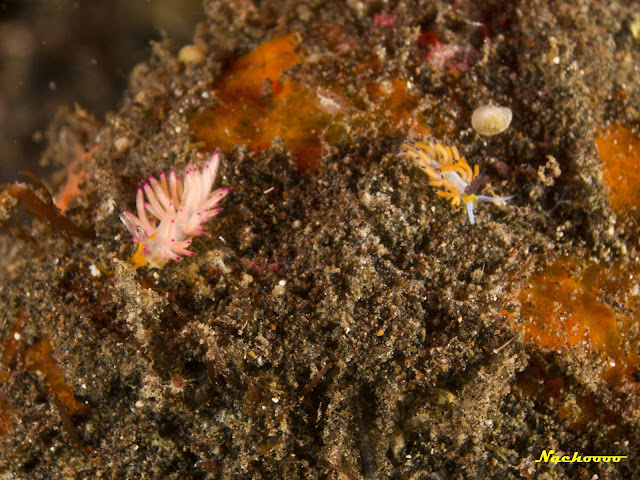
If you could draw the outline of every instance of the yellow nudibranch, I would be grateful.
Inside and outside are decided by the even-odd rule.
[[[465,158],[461,156],[457,148],[453,145],[445,145],[436,141],[428,141],[426,142],[403,143],[401,155],[409,157],[415,165],[427,174],[430,180],[429,185],[438,188],[437,195],[441,196],[450,201],[453,206],[460,206],[461,202],[465,204],[471,224],[475,224],[473,208],[480,201],[498,203],[505,202],[515,196],[499,197],[494,197],[476,194],[481,182],[482,177],[479,173],[479,168],[477,164],[472,169]]]

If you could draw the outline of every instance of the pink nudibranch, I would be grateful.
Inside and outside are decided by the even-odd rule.
[[[192,237],[205,234],[202,224],[219,213],[218,203],[231,191],[227,188],[212,190],[219,163],[219,152],[217,151],[208,159],[201,172],[192,164],[187,165],[183,182],[172,169],[167,177],[161,172],[158,179],[149,176],[148,182],[138,189],[136,201],[137,216],[128,211],[121,211],[120,218],[139,246],[129,261],[137,268],[146,265],[156,268],[162,268],[170,260],[180,260],[183,255],[195,255],[188,250]],[[156,220],[148,220],[147,211],[160,222],[156,225]]]

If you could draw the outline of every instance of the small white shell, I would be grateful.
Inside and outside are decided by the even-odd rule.
[[[509,108],[490,105],[483,105],[474,110],[471,120],[473,129],[480,134],[486,136],[492,136],[500,133],[507,129],[512,119],[512,113]]]

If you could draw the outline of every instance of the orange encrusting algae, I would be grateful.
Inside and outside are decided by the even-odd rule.
[[[249,148],[256,150],[269,148],[274,137],[278,136],[283,138],[303,168],[314,164],[321,151],[320,143],[315,140],[328,123],[328,115],[322,113],[315,103],[313,92],[284,77],[283,73],[300,62],[301,58],[296,51],[298,41],[293,33],[263,43],[237,61],[223,80],[218,93],[221,104],[214,109],[196,114],[190,122],[196,140],[205,142],[208,147],[228,150],[239,144],[248,144]],[[263,94],[270,89],[270,94]]]
[[[239,144],[244,144],[254,151],[270,148],[274,137],[281,137],[285,142],[285,148],[291,151],[300,170],[316,168],[322,151],[322,140],[335,145],[357,131],[366,120],[375,120],[382,134],[388,134],[401,127],[413,129],[420,134],[428,133],[428,129],[412,113],[421,99],[407,90],[407,82],[393,77],[382,90],[378,84],[364,85],[374,106],[366,111],[356,106],[356,100],[348,97],[337,83],[304,84],[289,77],[285,74],[304,60],[296,34],[289,34],[265,42],[237,60],[221,82],[217,94],[220,105],[211,110],[198,113],[191,118],[190,123],[196,141],[203,141],[208,148],[228,150]],[[347,114],[359,120],[353,125],[345,124]]]
[[[614,211],[619,214],[640,211],[640,160],[640,137],[627,128],[619,124],[615,124],[598,134],[595,142],[598,154],[602,163],[603,179],[607,186],[607,197]]]
[[[235,96],[240,96],[246,99],[251,97],[255,100],[259,99],[265,80],[269,80],[275,93],[279,91],[282,81],[281,77],[284,72],[296,65],[302,60],[301,56],[296,52],[299,42],[293,32],[284,36],[274,38],[261,44],[252,51],[238,59],[232,67],[223,82],[220,93],[225,99],[231,99]]]
[[[629,379],[639,365],[638,350],[640,339],[633,326],[640,318],[640,306],[639,287],[636,279],[640,271],[630,272],[614,266],[591,264],[568,258],[561,258],[528,279],[517,295],[521,305],[521,322],[512,321],[514,327],[523,331],[525,342],[534,343],[546,349],[583,348],[600,356],[607,364],[601,377],[612,387],[617,386],[624,376]]]

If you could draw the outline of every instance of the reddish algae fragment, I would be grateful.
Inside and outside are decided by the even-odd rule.
[[[22,309],[18,309],[17,317],[13,327],[2,344],[3,349],[0,364],[0,382],[7,382],[11,376],[12,369],[16,360],[20,353],[22,345],[22,332],[26,318]],[[0,398],[0,436],[4,435],[9,432],[11,424],[11,409],[9,404]]]
[[[63,213],[65,213],[72,198],[79,196],[86,196],[86,192],[82,187],[87,179],[88,172],[87,163],[97,151],[97,147],[94,147],[86,153],[82,148],[76,148],[76,159],[67,166],[67,180],[54,199],[56,207]]]
[[[4,435],[9,432],[11,424],[11,420],[10,409],[9,405],[5,401],[0,400],[0,436]]]
[[[25,321],[25,317],[22,309],[19,308],[17,318],[13,327],[7,336],[3,343],[3,349],[0,368],[0,381],[6,382],[9,379],[13,365],[19,353],[22,343],[22,331]]]
[[[41,220],[49,222],[55,229],[85,240],[91,240],[95,238],[95,232],[81,228],[76,225],[61,213],[55,206],[41,200],[32,190],[29,186],[22,183],[0,185],[0,188],[24,204],[28,212],[35,217]]]
[[[52,347],[50,341],[45,339],[29,347],[25,354],[25,363],[27,370],[36,371],[43,375],[49,392],[57,395],[62,405],[64,406],[69,417],[80,416],[87,415],[89,408],[88,406],[76,400],[73,390],[65,381],[61,370],[52,354]]]

